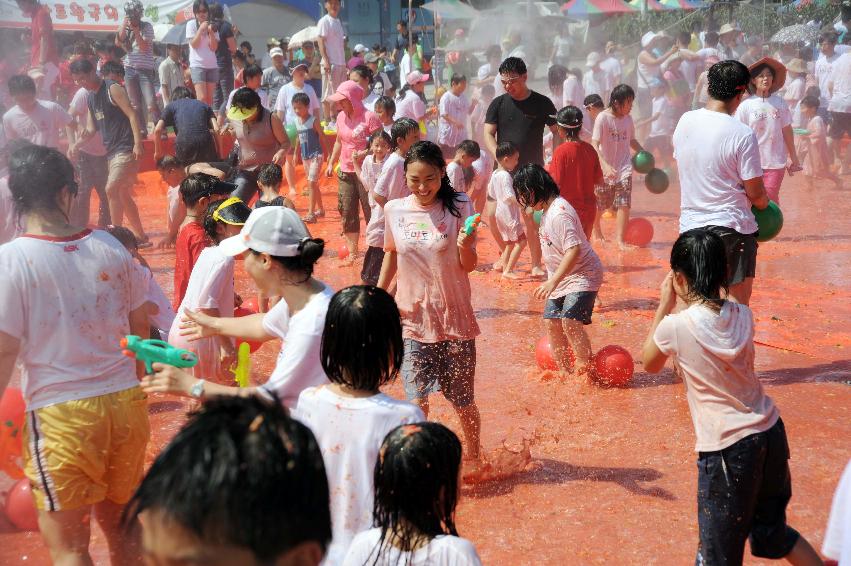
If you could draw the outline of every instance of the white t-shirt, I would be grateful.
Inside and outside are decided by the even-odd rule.
[[[81,87],[76,92],[70,104],[68,113],[77,123],[82,129],[86,128],[89,112],[87,101],[88,91]],[[103,142],[100,130],[96,128],[94,135],[87,140],[77,146],[80,151],[93,156],[106,156],[106,151]]]
[[[680,119],[673,135],[674,156],[678,165],[681,194],[680,232],[711,225],[724,226],[735,230],[742,234],[754,234],[758,228],[751,208],[751,204],[744,190],[743,181],[753,179],[762,175],[758,141],[753,131],[734,117],[726,114],[705,109],[686,112]]]
[[[828,110],[834,112],[851,113],[851,52],[843,54],[833,65],[832,92],[832,96],[828,106]]]
[[[6,112],[3,116],[3,125],[7,141],[19,139],[26,140],[34,144],[59,149],[59,131],[72,122],[73,118],[57,103],[45,100],[36,100],[34,109],[26,113],[16,105]]]
[[[281,87],[275,102],[275,111],[284,113],[283,124],[296,123],[296,116],[292,104],[292,99],[295,94],[300,93],[306,93],[310,99],[309,112],[312,115],[321,108],[320,104],[314,89],[311,85],[307,84],[300,88],[296,86],[292,81]]]
[[[0,319],[0,330],[22,341],[18,361],[23,365],[22,382],[28,411],[68,401],[104,395],[138,386],[134,362],[120,353],[119,341],[130,332],[129,313],[145,304],[147,290],[135,275],[135,262],[125,248],[107,232],[85,230],[79,234],[61,239],[22,236],[0,247],[0,303],[4,307]]]
[[[625,180],[631,176],[632,170],[630,141],[635,138],[633,119],[629,116],[617,117],[608,109],[599,114],[594,125],[592,138],[595,143],[600,142],[600,155],[615,171],[614,176],[606,179],[607,182],[617,182]]]
[[[620,62],[615,56],[609,56],[600,63],[600,67],[609,76],[608,83],[611,85],[615,85],[620,82],[622,74],[622,67]]]
[[[288,408],[294,407],[302,391],[309,387],[325,385],[328,381],[320,362],[320,354],[321,340],[328,306],[334,293],[330,287],[326,286],[323,290],[313,296],[300,311],[291,316],[287,302],[281,299],[262,319],[265,332],[284,340],[274,369],[268,381],[259,388],[260,393],[275,393],[283,405]]]
[[[466,192],[467,190],[463,169],[460,164],[454,161],[450,161],[446,169],[446,174],[453,188],[456,192]]]
[[[403,86],[404,86],[406,79],[407,75],[412,71],[412,62],[410,54],[406,50],[401,58],[399,66],[400,72],[399,76]]]
[[[496,201],[495,218],[499,232],[504,240],[510,242],[518,242],[525,234],[525,229],[521,214],[521,210],[514,193],[511,174],[503,169],[497,169],[491,176],[488,188],[488,195]]]
[[[410,193],[407,184],[404,171],[404,158],[394,150],[385,160],[373,187],[372,191],[390,201],[394,199],[407,197]],[[375,203],[372,209],[372,214],[367,229],[366,241],[367,245],[383,248],[385,227],[384,212],[383,207]]]
[[[360,176],[368,195],[371,211],[370,220],[366,229],[365,241],[368,246],[373,247],[383,248],[384,240],[384,228],[383,207],[375,201],[372,192],[384,165],[390,157],[388,155],[383,162],[376,163],[372,154],[365,156],[361,169]]]
[[[788,154],[781,129],[792,124],[792,115],[787,105],[776,93],[765,99],[756,96],[752,96],[741,103],[736,112],[735,117],[753,130],[757,137],[760,153],[761,165],[763,169],[783,169],[786,165]]]
[[[463,93],[460,97],[455,95],[450,91],[446,91],[440,100],[439,109],[439,120],[438,143],[452,147],[454,147],[458,145],[467,138],[467,122],[470,112],[470,102]],[[451,124],[442,117],[447,115],[456,122],[461,122],[460,126]]]
[[[168,209],[168,228],[170,232],[174,226],[179,226],[182,222],[186,215],[186,207],[180,195],[179,189],[179,185],[175,186],[169,187],[167,191]]]
[[[747,306],[726,300],[719,313],[702,304],[695,304],[680,312],[666,316],[660,323],[654,334],[654,341],[663,354],[674,357],[680,367],[687,392],[687,398],[696,434],[695,451],[701,452],[721,450],[750,435],[768,430],[776,423],[779,413],[772,400],[764,392],[761,384],[754,371],[754,329],[752,313]]]
[[[380,566],[393,566],[399,564],[414,566],[481,566],[482,563],[472,543],[466,539],[449,535],[440,535],[431,540],[427,545],[416,550],[412,553],[404,553],[391,545],[386,545],[383,553],[376,562],[376,555],[382,531],[378,528],[374,528],[357,535],[352,542],[342,566],[362,566],[366,564]]]
[[[576,76],[571,74],[567,77],[563,83],[563,94],[562,107],[572,105],[582,109],[584,106],[585,91],[580,81]]]
[[[603,279],[603,269],[601,261],[590,245],[574,208],[563,197],[557,197],[544,212],[542,216],[539,231],[542,253],[542,259],[550,278],[556,272],[567,250],[575,246],[579,246],[578,256],[571,270],[560,282],[550,295],[550,299],[559,298],[571,293],[599,290]]]
[[[197,48],[192,46],[191,41],[198,30],[198,25],[197,20],[193,18],[188,21],[186,27],[186,38],[189,43],[189,63],[191,68],[212,69],[218,69],[217,60],[215,52],[210,47],[210,43],[209,39],[206,35],[201,40]],[[214,36],[219,40],[219,34],[215,31]]]
[[[839,566],[846,566],[851,565],[851,461],[849,461],[841,478],[835,492],[822,548],[822,553],[828,558],[838,561]]]
[[[345,65],[344,37],[345,33],[341,22],[338,18],[334,18],[329,14],[325,14],[317,23],[319,37],[323,39],[325,45],[325,49],[331,65]]]
[[[146,300],[155,304],[158,308],[158,312],[149,318],[150,325],[167,334],[171,328],[175,318],[175,314],[170,301],[154,278],[151,270],[136,262],[136,267],[137,275],[141,278],[146,289]]]
[[[652,104],[652,116],[660,115],[651,124],[649,137],[660,137],[658,136],[669,137],[673,132],[674,125],[671,114],[667,111],[669,106],[667,97],[663,95],[653,99]]]
[[[323,563],[330,565],[340,564],[345,556],[352,539],[358,533],[371,527],[374,491],[373,478],[378,453],[385,436],[396,426],[424,421],[425,417],[420,409],[411,403],[394,399],[382,393],[369,397],[357,398],[341,396],[327,386],[305,388],[293,410],[293,416],[309,427],[314,434],[322,454],[329,485],[332,525],[332,540]]]
[[[831,80],[835,79],[834,63],[842,56],[836,51],[832,56],[828,57],[823,53],[821,53],[815,63],[815,75],[820,91],[820,102],[822,106],[827,106],[828,102],[828,95],[829,91],[828,86]]]
[[[492,155],[485,148],[480,148],[480,157],[471,164],[475,174],[473,182],[474,188],[471,194],[476,194],[483,190],[487,190],[491,178],[494,171],[493,167],[494,161]]]
[[[396,101],[396,112],[394,116],[394,121],[404,117],[408,117],[418,122],[424,118],[426,111],[426,107],[419,95],[411,90],[408,90],[402,99]]]
[[[607,72],[601,69],[595,71],[590,69],[583,75],[582,87],[585,93],[590,94],[598,94],[604,101],[608,101],[610,91],[613,85],[610,83],[611,77]],[[584,106],[581,103],[577,106],[581,108]]]
[[[22,233],[21,223],[16,212],[12,195],[8,185],[8,177],[5,176],[0,179],[0,245],[11,241]]]

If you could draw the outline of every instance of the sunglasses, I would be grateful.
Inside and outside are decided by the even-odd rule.
[[[500,81],[503,86],[508,86],[521,79],[521,78],[522,77],[518,76],[517,77],[505,78],[500,77]]]

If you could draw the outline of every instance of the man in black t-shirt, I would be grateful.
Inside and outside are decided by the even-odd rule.
[[[553,140],[557,139],[555,115],[557,110],[549,98],[528,88],[526,84],[528,76],[526,66],[522,59],[515,57],[507,57],[499,67],[500,80],[506,92],[493,99],[486,113],[484,134],[486,148],[496,157],[497,142],[511,141],[518,149],[520,154],[519,166],[530,163],[544,166],[543,151],[543,134],[545,125],[553,131]],[[546,273],[541,266],[541,251],[537,227],[530,212],[523,215],[529,244],[533,276],[545,276]]]

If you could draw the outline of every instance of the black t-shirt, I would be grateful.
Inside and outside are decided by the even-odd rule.
[[[219,23],[219,27],[218,31],[219,35],[219,42],[216,50],[217,68],[226,70],[232,68],[232,58],[227,39],[234,37],[233,28],[231,23],[225,20],[224,20]]]
[[[523,100],[516,100],[506,93],[494,98],[487,110],[485,123],[497,125],[497,142],[510,141],[518,148],[520,155],[519,165],[532,163],[544,166],[543,153],[543,134],[545,126],[550,126],[556,123],[555,119],[549,116],[555,115],[557,111],[552,101],[548,97],[531,90],[529,96]]]
[[[211,108],[206,104],[195,99],[185,98],[173,101],[164,108],[162,116],[165,125],[174,127],[176,134],[176,141],[181,144],[204,140],[210,136],[210,121],[214,114]]]

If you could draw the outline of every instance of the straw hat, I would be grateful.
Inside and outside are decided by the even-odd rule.
[[[787,72],[787,68],[780,62],[775,59],[768,57],[763,57],[748,67],[748,70],[752,73],[758,66],[766,65],[772,69],[774,73],[774,78],[769,94],[773,94],[781,88],[782,88],[785,83]]]
[[[738,31],[732,24],[727,23],[722,26],[718,32],[719,36],[724,35],[730,33],[738,33],[739,29]]]
[[[798,73],[807,73],[807,69],[805,64],[802,59],[798,58],[793,58],[786,67],[789,72]]]

